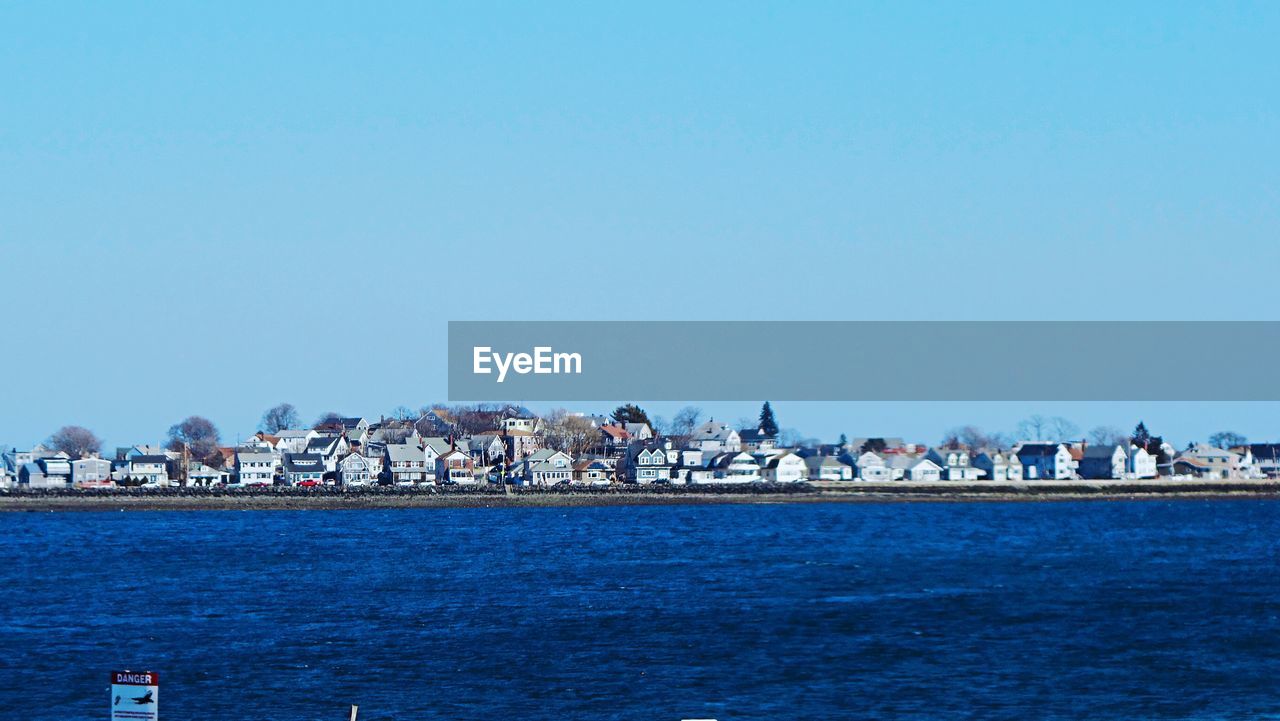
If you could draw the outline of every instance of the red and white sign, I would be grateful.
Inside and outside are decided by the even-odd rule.
[[[111,675],[111,721],[158,721],[158,674],[154,672],[113,671]]]

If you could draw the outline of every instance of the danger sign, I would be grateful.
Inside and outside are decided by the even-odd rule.
[[[111,721],[158,721],[158,674],[150,672],[114,671],[111,675]]]

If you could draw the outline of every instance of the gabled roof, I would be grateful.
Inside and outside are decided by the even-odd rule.
[[[600,426],[600,430],[615,440],[627,440],[630,436],[629,432],[624,428],[617,425],[608,424]]]
[[[1025,443],[1017,451],[1018,458],[1048,456],[1055,456],[1059,451],[1061,444],[1055,443]]]
[[[769,434],[757,428],[753,429],[743,429],[739,431],[739,436],[743,442],[759,442],[765,440],[776,440],[776,434]]]
[[[423,449],[413,444],[388,444],[386,447],[386,455],[392,463],[419,461],[425,461],[425,454]]]

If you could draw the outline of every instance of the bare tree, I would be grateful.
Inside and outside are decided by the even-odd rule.
[[[954,447],[963,446],[973,449],[986,447],[991,444],[990,437],[979,428],[973,425],[967,425],[949,430],[940,444],[944,447]]]
[[[685,406],[676,413],[670,425],[669,434],[677,445],[683,446],[692,435],[693,431],[700,425],[702,417],[702,409],[692,406]]]
[[[402,405],[395,407],[391,412],[391,417],[397,420],[404,421],[412,420],[415,416],[414,412],[409,407]]]
[[[563,409],[555,409],[543,417],[543,427],[544,439],[548,447],[565,452],[576,458],[588,452],[599,443],[599,432],[592,421],[582,416],[571,414]]]
[[[100,453],[101,447],[101,441],[88,429],[78,426],[70,425],[61,428],[49,437],[46,443],[52,450],[64,452],[73,458],[81,458],[87,455]]]
[[[1050,427],[1054,436],[1052,440],[1063,441],[1078,437],[1080,433],[1079,427],[1075,424],[1067,419],[1060,416],[1055,416],[1050,421]]]
[[[1128,442],[1128,436],[1121,430],[1113,426],[1105,425],[1101,425],[1090,430],[1089,434],[1090,442],[1099,446],[1111,446],[1123,444],[1127,446]]]
[[[1040,414],[1035,414],[1020,422],[1018,426],[1018,433],[1023,439],[1039,441],[1044,440],[1045,433],[1049,426],[1050,420]]]
[[[191,416],[170,427],[168,433],[170,450],[186,450],[194,459],[204,463],[213,463],[215,454],[221,456],[218,448],[220,441],[219,433],[213,423],[207,419],[199,416]]]
[[[294,406],[288,403],[282,403],[264,412],[261,423],[261,430],[269,434],[274,434],[284,429],[296,428],[300,421],[299,416]]]

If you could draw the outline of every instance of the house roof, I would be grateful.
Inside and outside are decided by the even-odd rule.
[[[276,432],[275,436],[280,439],[287,439],[304,438],[315,431],[308,430],[282,429]]]
[[[1088,446],[1082,453],[1082,458],[1112,460],[1117,449],[1122,446],[1107,444],[1103,445]]]
[[[728,440],[736,431],[732,428],[724,423],[711,420],[699,426],[691,435],[691,439],[695,441],[708,440]]]
[[[323,457],[316,454],[285,454],[283,458],[283,464],[285,472],[303,472],[324,471],[324,466]]]
[[[776,434],[768,434],[757,428],[758,429],[743,429],[739,431],[739,436],[743,442],[757,442],[765,440],[776,440]]]
[[[1250,444],[1247,447],[1256,459],[1280,459],[1280,443],[1260,443],[1258,444]]]
[[[1055,456],[1059,450],[1060,444],[1054,443],[1025,443],[1017,451],[1018,458],[1048,456]]]
[[[626,440],[630,435],[626,429],[617,425],[608,424],[600,426],[600,430],[616,440]]]
[[[237,454],[237,460],[243,462],[274,462],[275,457],[273,454],[256,451],[239,451]]]
[[[163,455],[138,455],[129,460],[134,463],[165,463],[169,460],[167,456]]]
[[[410,444],[388,444],[386,447],[386,453],[391,462],[396,463],[401,462],[420,461],[424,461],[425,457],[424,450],[416,445]]]

